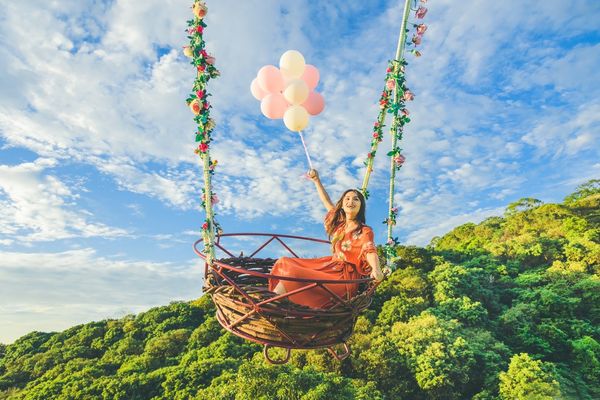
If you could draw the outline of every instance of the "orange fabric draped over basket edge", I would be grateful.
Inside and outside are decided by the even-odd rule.
[[[365,225],[359,233],[351,232],[345,233],[343,224],[335,230],[331,256],[309,259],[302,258],[282,257],[273,265],[272,275],[307,279],[312,281],[317,280],[346,280],[359,279],[370,274],[371,269],[366,260],[366,255],[370,253],[376,253],[376,248],[373,242],[374,236],[372,229]],[[317,287],[287,297],[293,302],[313,308],[326,308],[334,304],[333,296],[324,289]],[[326,284],[327,288],[342,298],[349,299],[355,295],[359,284]],[[298,282],[282,280],[271,278],[269,282],[269,290],[273,291],[276,285],[281,281],[287,293],[311,284],[309,282]],[[331,211],[325,216],[326,221],[331,215]]]

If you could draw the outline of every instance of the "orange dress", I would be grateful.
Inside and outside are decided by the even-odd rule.
[[[333,235],[332,256],[310,259],[282,257],[274,264],[271,274],[280,277],[304,278],[311,281],[318,280],[345,280],[358,279],[370,275],[371,269],[366,260],[366,255],[370,253],[376,253],[376,248],[373,242],[374,235],[372,229],[364,225],[360,233],[344,232],[345,228],[343,224],[336,229]],[[335,304],[334,296],[326,290],[319,287],[315,287],[287,297],[293,302],[313,308],[326,308]],[[350,299],[355,295],[359,284],[326,284],[327,288],[343,299]],[[269,290],[273,291],[276,285],[281,281],[287,292],[299,289],[313,282],[300,282],[271,278],[269,282]]]

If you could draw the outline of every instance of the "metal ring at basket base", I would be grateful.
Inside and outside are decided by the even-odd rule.
[[[265,358],[269,363],[277,365],[285,364],[289,361],[291,353],[291,349],[289,348],[284,349],[287,350],[286,356],[282,359],[278,360],[273,360],[269,355],[268,349],[275,347],[268,344],[265,344],[263,350],[263,354]]]
[[[344,352],[345,353],[337,353],[333,347],[330,347],[327,349],[331,355],[339,361],[341,361],[347,358],[351,354],[351,350],[347,342],[343,342]]]

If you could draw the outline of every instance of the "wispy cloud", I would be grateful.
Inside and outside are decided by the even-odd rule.
[[[131,260],[124,258],[99,256],[92,248],[58,252],[27,253],[1,252],[2,264],[0,271],[0,320],[4,322],[0,342],[10,341],[32,329],[58,330],[85,321],[121,316],[126,313],[138,312],[149,307],[164,304],[174,300],[189,300],[199,296],[202,284],[202,269],[199,262],[193,261],[180,265],[168,262],[159,263],[147,260]]]
[[[57,161],[53,159],[40,158],[33,162],[12,166],[0,165],[0,235],[4,236],[5,243],[10,244],[14,241],[28,242],[43,241],[51,241],[75,237],[90,237],[94,236],[109,237],[122,236],[128,234],[124,229],[113,228],[97,222],[91,222],[93,215],[88,211],[82,209],[77,206],[77,195],[58,178],[54,175],[43,173],[45,169],[56,166]]]

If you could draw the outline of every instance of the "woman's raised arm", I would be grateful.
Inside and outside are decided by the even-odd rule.
[[[318,173],[315,169],[311,169],[307,174],[310,179],[314,182],[318,193],[321,200],[328,211],[329,211],[335,207],[322,184],[319,177]]]

